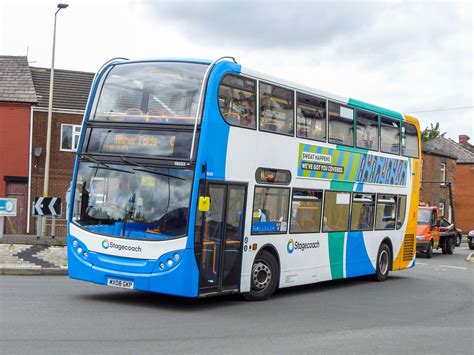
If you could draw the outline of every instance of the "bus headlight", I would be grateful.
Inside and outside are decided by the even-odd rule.
[[[73,242],[73,247],[76,248],[77,248],[78,244],[78,242],[79,241],[75,240]]]
[[[162,261],[159,265],[159,266],[162,271],[165,267],[165,265]]]
[[[82,250],[83,251],[81,247],[78,247],[77,250],[78,253],[81,254],[82,254]]]
[[[175,253],[174,256],[173,256],[176,261],[179,261],[180,257],[181,256],[177,253]]]
[[[170,268],[173,264],[173,261],[170,259],[167,260],[167,264]]]

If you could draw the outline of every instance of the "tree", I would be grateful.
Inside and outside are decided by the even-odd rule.
[[[425,142],[438,137],[444,137],[446,133],[446,132],[441,133],[439,127],[439,122],[437,122],[434,126],[433,123],[430,123],[430,127],[427,127],[422,131],[421,136],[421,140]]]

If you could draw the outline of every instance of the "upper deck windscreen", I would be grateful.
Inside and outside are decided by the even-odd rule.
[[[202,82],[207,68],[205,64],[177,62],[147,62],[145,63],[128,63],[116,65],[108,72],[104,80],[95,105],[95,110],[91,119],[97,121],[108,121],[180,124],[193,124],[197,111]]]

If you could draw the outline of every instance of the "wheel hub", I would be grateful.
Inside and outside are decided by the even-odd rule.
[[[260,261],[259,261],[254,264],[252,272],[252,278],[254,289],[260,291],[264,289],[270,284],[271,280],[272,277],[270,268],[264,263]]]
[[[378,262],[379,264],[379,269],[381,274],[384,275],[387,273],[388,269],[388,263],[389,265],[388,258],[388,253],[384,250],[381,251]]]

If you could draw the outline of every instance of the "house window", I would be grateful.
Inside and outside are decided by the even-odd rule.
[[[61,140],[60,151],[77,151],[81,130],[81,126],[79,125],[61,124]]]
[[[440,180],[442,183],[439,185],[444,186],[445,186],[444,182],[446,181],[446,165],[445,163],[441,163]]]
[[[439,218],[444,217],[445,215],[445,202],[439,202],[438,206],[439,210]]]

